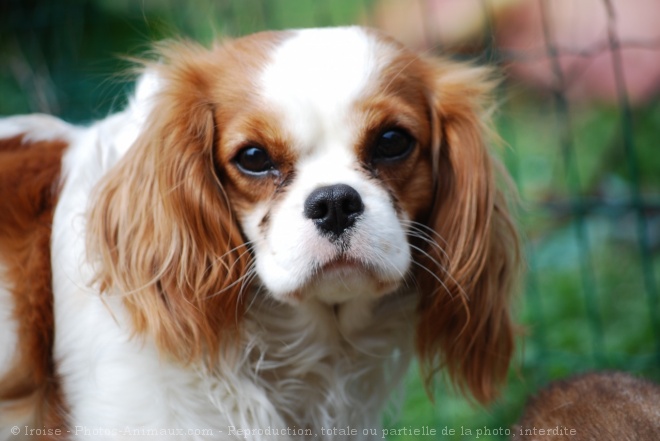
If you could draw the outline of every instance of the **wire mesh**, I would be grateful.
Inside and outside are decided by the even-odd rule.
[[[546,63],[551,73],[551,84],[543,93],[520,86],[512,75],[499,92],[503,103],[497,126],[510,148],[501,153],[520,190],[524,205],[521,222],[526,231],[528,271],[519,310],[528,334],[521,340],[520,371],[512,374],[513,391],[501,406],[479,420],[509,426],[525,394],[550,379],[590,368],[620,368],[660,380],[660,305],[657,274],[660,267],[660,163],[656,160],[660,113],[657,97],[650,97],[641,105],[630,101],[623,50],[644,50],[645,56],[660,58],[660,37],[624,38],[619,35],[619,1],[598,0],[593,3],[607,17],[604,38],[575,48],[559,41],[549,0],[534,0],[540,12],[542,46],[519,50],[503,47],[497,40],[502,17],[494,12],[497,2],[478,0],[485,18],[481,41],[450,48],[436,39],[435,24],[429,19],[434,0],[411,1],[421,12],[419,19],[425,49],[444,54],[451,50],[458,56],[500,66],[506,71],[512,64]],[[46,0],[9,0],[0,4],[0,94],[0,115],[34,112],[54,113],[70,121],[85,122],[102,117],[123,105],[130,82],[120,74],[127,66],[118,55],[141,53],[151,41],[179,33],[207,41],[219,35],[241,35],[263,29],[360,23],[375,24],[372,17],[379,1],[299,1],[289,0],[199,1],[185,7],[175,0],[132,2],[128,0],[87,0],[51,2]],[[590,60],[607,53],[615,84],[615,102],[586,107],[572,98],[570,91],[585,74],[585,67],[566,69],[562,56]],[[418,423],[425,413],[414,407]],[[437,422],[439,413],[433,413],[427,420]],[[459,405],[452,401],[451,415]]]

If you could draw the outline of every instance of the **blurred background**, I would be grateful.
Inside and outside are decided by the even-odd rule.
[[[489,408],[475,406],[438,381],[435,405],[427,399],[414,366],[408,375],[408,391],[399,411],[385,418],[387,427],[454,429],[457,434],[439,439],[476,439],[476,430],[506,431],[518,416],[526,397],[550,380],[593,369],[619,369],[660,381],[660,26],[660,1],[651,0],[198,0],[3,0],[0,6],[0,115],[34,112],[53,113],[71,122],[88,123],[122,107],[133,83],[124,56],[142,54],[154,40],[183,35],[205,42],[224,36],[239,36],[265,29],[360,24],[381,28],[415,49],[499,66],[506,79],[498,93],[500,108],[495,123],[506,144],[498,151],[518,186],[523,205],[519,217],[525,233],[527,273],[514,311],[525,329],[503,398]],[[504,435],[481,435],[480,440],[502,440]],[[411,439],[401,435],[390,440]]]

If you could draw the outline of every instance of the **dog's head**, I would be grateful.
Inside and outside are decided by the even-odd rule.
[[[357,28],[337,28],[257,34],[206,49],[182,42],[161,47],[160,60],[146,68],[157,85],[145,127],[136,143],[102,181],[92,207],[89,225],[89,243],[101,259],[99,278],[104,288],[133,294],[125,299],[139,331],[151,332],[162,348],[186,360],[217,349],[238,335],[248,285],[260,285],[259,294],[292,304],[312,301],[336,305],[356,298],[377,299],[404,290],[418,294],[417,348],[429,375],[443,364],[458,382],[483,401],[493,397],[494,385],[504,378],[512,352],[512,329],[507,306],[517,259],[517,238],[495,178],[497,168],[485,145],[487,96],[493,86],[488,70],[418,55],[376,32]]]

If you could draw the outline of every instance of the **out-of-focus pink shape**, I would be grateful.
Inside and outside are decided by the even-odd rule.
[[[521,0],[450,0],[381,0],[376,3],[372,19],[377,27],[383,29],[394,36],[400,41],[412,47],[427,49],[439,44],[446,48],[467,43],[480,39],[484,31],[488,26],[488,14],[497,14],[508,6],[519,3]]]
[[[554,0],[541,2],[534,0],[526,1],[498,21],[497,28],[497,44],[501,49],[510,50],[522,56],[522,60],[510,63],[512,75],[537,86],[548,88],[561,86],[547,54],[547,42],[556,47],[559,52],[558,59],[566,91],[571,98],[578,99],[613,101],[617,100],[617,90],[608,33],[609,20],[605,0]],[[660,0],[612,0],[614,11],[614,28],[621,45],[621,56],[626,89],[632,102],[639,103],[654,96],[660,89],[660,28],[657,23],[660,16]],[[547,38],[544,34],[543,12],[545,16]]]
[[[415,1],[381,0],[375,8],[375,24],[410,45],[421,48],[429,48],[438,43],[444,46],[456,46],[470,42],[480,42],[491,24],[495,26],[495,45],[514,59],[508,63],[511,75],[520,80],[542,89],[563,88],[572,100],[616,101],[617,91],[608,34],[609,20],[605,0],[419,0]],[[660,0],[611,0],[614,12],[615,30],[621,45],[621,55],[626,89],[632,103],[641,103],[658,95],[660,88]],[[561,85],[548,55],[548,42],[559,50],[558,60],[564,81]],[[549,39],[544,34],[544,17]],[[489,13],[492,19],[486,20]]]

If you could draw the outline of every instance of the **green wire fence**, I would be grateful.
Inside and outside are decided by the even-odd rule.
[[[480,0],[484,21],[480,38],[452,49],[435,39],[435,26],[426,16],[419,16],[427,50],[500,66],[507,79],[501,87],[497,127],[507,146],[500,152],[518,187],[523,201],[519,219],[526,236],[527,274],[515,313],[526,330],[520,340],[518,361],[511,371],[509,386],[500,401],[490,408],[475,408],[442,384],[435,405],[428,402],[415,372],[411,369],[407,397],[398,416],[385,419],[391,425],[456,429],[442,439],[475,439],[464,428],[510,428],[527,396],[550,380],[592,369],[620,369],[660,381],[660,303],[658,285],[660,258],[660,101],[652,95],[641,103],[630,100],[624,51],[633,48],[645,56],[660,58],[660,37],[632,41],[619,36],[621,1],[597,0],[590,2],[607,20],[601,39],[589,47],[569,47],[559,42],[550,0],[532,0],[540,12],[541,46],[525,51],[504,48],[497,39],[505,16],[494,1]],[[0,115],[36,112],[52,113],[72,122],[87,123],[123,106],[133,79],[122,74],[129,65],[121,56],[144,53],[150,42],[175,35],[187,35],[206,42],[223,35],[238,36],[264,29],[372,23],[378,0],[227,0],[223,1],[127,0],[5,0],[0,6]],[[571,56],[588,61],[607,53],[616,90],[612,101],[585,103],[574,100],[569,92],[583,72],[567,72],[561,57]],[[508,70],[513,66],[544,62],[553,81],[543,89],[525,85]],[[434,0],[399,0],[423,11],[433,7]],[[502,434],[490,434],[479,439],[506,439]]]

